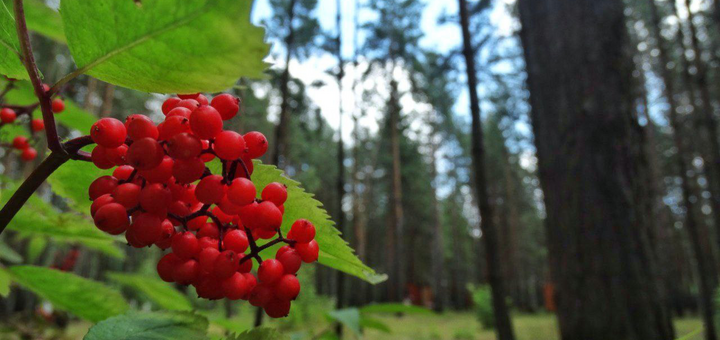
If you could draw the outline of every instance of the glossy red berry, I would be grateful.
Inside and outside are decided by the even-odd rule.
[[[266,200],[265,202],[259,203],[255,211],[257,215],[258,227],[266,229],[274,230],[280,227],[282,223],[282,214],[275,204]]]
[[[298,271],[302,264],[302,260],[300,256],[297,251],[288,247],[288,250],[278,254],[275,258],[282,264],[286,274],[294,274]]]
[[[160,165],[163,161],[165,154],[162,147],[157,140],[150,138],[143,138],[133,142],[127,151],[126,158],[128,164],[139,170],[150,170]]]
[[[286,274],[281,277],[277,282],[274,289],[275,294],[278,299],[283,300],[292,300],[296,298],[300,291],[300,284],[296,276],[291,274]]]
[[[251,292],[248,300],[250,304],[256,307],[262,307],[269,303],[273,298],[273,294],[272,290],[268,287],[264,285],[256,285]]]
[[[171,248],[176,255],[182,259],[189,259],[194,257],[200,252],[200,248],[199,243],[197,237],[193,233],[189,232],[185,232],[177,234],[173,238]]]
[[[199,179],[203,174],[205,170],[205,164],[200,158],[196,157],[195,158],[183,159],[176,159],[173,165],[172,173],[176,180],[180,183],[191,183]]]
[[[37,152],[34,148],[30,147],[29,147],[22,150],[21,155],[21,159],[25,161],[30,161],[34,160],[37,156]]]
[[[138,140],[143,138],[147,138],[158,139],[159,135],[158,129],[152,121],[148,117],[141,115],[136,114],[129,116],[126,120],[125,124],[127,131],[128,137],[133,140]]]
[[[183,107],[177,107],[173,109],[167,114],[167,117],[178,116],[188,119],[189,119],[192,112],[190,109]],[[188,123],[189,125],[189,120]]]
[[[17,115],[15,111],[11,109],[7,108],[4,108],[0,110],[0,120],[1,122],[6,124],[13,123],[17,117]]]
[[[223,182],[223,177],[219,175],[211,175],[205,177],[200,181],[195,189],[195,195],[198,200],[203,203],[208,204],[212,204],[217,203],[221,201],[225,195],[226,187]]]
[[[211,102],[211,106],[215,108],[220,114],[223,120],[227,120],[231,119],[238,113],[239,109],[239,105],[240,99],[236,97],[229,94],[222,94],[213,98]]]
[[[163,219],[154,214],[148,213],[141,213],[134,217],[129,229],[133,231],[138,242],[144,245],[150,245],[160,240],[163,234]]]
[[[300,219],[295,221],[291,227],[292,238],[300,243],[307,243],[311,241],[315,238],[316,232],[314,225],[309,221],[304,219]]]
[[[190,126],[194,134],[203,139],[211,139],[218,135],[223,130],[223,122],[221,117],[217,110],[211,106],[201,106],[193,111],[190,118]]]
[[[273,259],[269,259],[264,261],[263,261],[258,270],[258,277],[260,281],[266,284],[272,284],[276,282],[284,273],[284,269],[282,265],[279,260]]]
[[[117,203],[109,203],[99,208],[93,217],[95,225],[102,231],[115,235],[119,234],[125,231],[129,225],[129,221],[125,207]]]
[[[229,250],[225,250],[217,257],[213,265],[213,275],[220,279],[225,279],[233,275],[238,270],[239,264],[239,259],[237,254],[233,251]]]
[[[177,107],[181,107],[186,108],[192,111],[193,111],[199,107],[200,107],[200,105],[198,101],[194,99],[184,99],[177,103]]]
[[[172,195],[169,189],[160,183],[147,184],[146,187],[141,190],[139,197],[139,203],[143,210],[154,213],[159,213],[167,211],[168,207],[172,201]]]
[[[185,159],[197,157],[199,156],[202,150],[202,141],[195,136],[189,133],[181,133],[174,136],[167,141],[167,152],[169,156],[178,159]]]
[[[114,162],[111,161],[108,156],[107,148],[102,146],[98,145],[93,148],[91,155],[91,160],[96,167],[100,169],[109,169],[115,166]]]
[[[223,244],[224,248],[230,250],[234,251],[239,254],[244,253],[247,249],[249,245],[249,241],[245,232],[240,230],[231,230],[225,234],[223,240]]]
[[[169,181],[172,176],[172,173],[174,162],[169,156],[164,156],[160,164],[152,169],[141,171],[139,172],[141,176],[151,183],[164,183]]]
[[[200,271],[199,266],[196,260],[190,259],[181,262],[176,266],[174,271],[173,276],[174,281],[180,284],[189,284],[195,281],[199,275]]]
[[[141,188],[139,185],[132,183],[126,183],[118,185],[113,191],[112,195],[115,201],[121,204],[128,209],[130,209],[138,205],[139,201]]]
[[[13,147],[19,150],[25,149],[29,147],[29,139],[23,136],[18,136],[13,139]]]
[[[224,160],[235,160],[241,157],[245,150],[245,143],[242,136],[240,134],[233,131],[224,131],[215,136],[215,143],[213,144],[213,148],[218,157]]]
[[[314,240],[308,243],[296,243],[295,248],[302,259],[304,263],[309,263],[317,261],[319,253],[319,248],[317,242]]]
[[[123,166],[119,166],[113,170],[113,174],[112,176],[122,181],[127,181],[133,173],[134,169],[132,166],[126,165],[121,165]]]
[[[93,200],[91,207],[91,216],[94,216],[99,208],[107,204],[115,202],[110,194],[105,194]]]
[[[253,131],[247,133],[243,136],[247,147],[247,151],[248,157],[255,159],[262,156],[266,153],[269,144],[265,136],[259,132]]]
[[[202,247],[201,245],[201,250],[198,255],[198,261],[200,265],[201,272],[206,273],[212,273],[214,264],[215,261],[220,254],[220,251],[215,247]],[[217,244],[214,240],[212,244]]]
[[[178,96],[181,100],[190,99],[197,99],[197,97],[201,94],[199,93],[196,93],[192,94],[177,94],[177,98]]]
[[[233,180],[228,188],[227,195],[228,199],[234,204],[239,206],[243,206],[251,203],[255,201],[256,195],[256,189],[254,184],[250,180],[243,178],[238,178]]]
[[[173,278],[176,267],[182,262],[176,255],[172,253],[168,253],[162,257],[159,261],[157,265],[157,271],[161,279],[166,282],[174,282],[174,278]]]
[[[89,194],[90,200],[94,200],[102,195],[109,194],[117,187],[119,183],[118,179],[112,176],[101,176],[93,181],[90,185],[88,190]]]
[[[238,300],[247,294],[248,287],[244,275],[238,272],[236,272],[230,277],[224,280],[223,280],[221,284],[224,296],[231,300]]]
[[[285,185],[277,182],[274,182],[267,185],[263,190],[261,194],[261,198],[265,201],[269,201],[273,203],[277,206],[280,206],[284,204],[287,198],[287,189]]]
[[[127,134],[124,124],[118,120],[113,118],[102,118],[92,125],[91,130],[91,137],[96,144],[109,148],[114,148],[122,145],[125,141]]]
[[[39,132],[44,130],[45,128],[44,121],[41,119],[33,119],[31,122],[31,127],[33,132]]]
[[[52,112],[56,114],[63,112],[65,109],[65,104],[63,100],[59,98],[57,98],[52,100],[51,105]]]
[[[170,97],[163,102],[162,106],[162,110],[163,114],[167,115],[172,109],[174,109],[181,100],[180,98],[174,97]]]
[[[286,317],[289,313],[291,306],[290,301],[280,300],[273,300],[265,305],[264,309],[267,315],[272,318],[279,318]]]

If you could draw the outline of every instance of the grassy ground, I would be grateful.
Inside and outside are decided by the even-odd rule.
[[[469,313],[451,313],[439,315],[434,314],[420,315],[410,315],[399,317],[389,315],[376,317],[391,326],[392,333],[388,334],[373,330],[368,330],[364,338],[368,340],[495,340],[493,331],[481,329],[473,314]],[[555,317],[550,314],[537,314],[531,315],[519,314],[513,316],[514,329],[518,340],[559,340]],[[309,334],[318,334],[327,328],[327,324],[317,321],[306,323],[301,321],[290,327],[286,324],[273,322],[269,326],[282,328],[284,334],[292,335]],[[691,333],[701,327],[701,322],[696,318],[675,319],[676,332],[678,337]],[[81,339],[90,325],[82,322],[73,324],[61,339]],[[233,324],[238,330],[247,329],[250,325],[252,318],[250,313],[242,313],[233,319]],[[225,332],[216,324],[211,327],[211,332],[218,336]],[[296,327],[298,323],[305,325],[311,324],[312,329],[307,333]],[[701,340],[702,336],[698,335],[686,340]],[[348,335],[345,339],[355,339],[353,335]]]

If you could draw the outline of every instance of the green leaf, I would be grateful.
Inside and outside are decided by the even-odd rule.
[[[74,59],[80,70],[109,83],[148,92],[177,93],[212,92],[221,91],[233,86],[241,76],[260,77],[266,66],[262,60],[268,54],[269,46],[264,41],[264,29],[250,24],[251,0],[144,0],[140,2],[121,0],[62,0],[61,13],[69,46]]]
[[[399,303],[383,303],[381,304],[371,304],[360,308],[360,313],[390,313],[397,314],[395,313],[416,314],[431,314],[432,312],[428,309],[421,307],[411,305],[407,305]]]
[[[20,45],[17,35],[14,18],[8,8],[4,3],[0,3],[0,73],[10,78],[21,79],[30,79],[21,61]]]
[[[4,260],[10,263],[15,264],[22,262],[22,256],[19,254],[5,243],[1,241],[0,242],[0,259]]]
[[[373,318],[366,316],[362,316],[360,320],[360,326],[364,329],[374,329],[388,334],[392,333],[391,329],[385,322],[378,320],[380,319]]]
[[[11,279],[11,275],[3,268],[0,268],[0,296],[5,297],[9,294],[10,290]]]
[[[260,327],[249,330],[242,333],[229,336],[224,340],[276,340],[287,339],[287,337],[283,335],[275,329],[271,328]]]
[[[356,334],[359,335],[361,334],[360,321],[361,316],[359,310],[356,308],[350,308],[346,309],[336,310],[326,313],[331,319],[340,323],[351,330]]]
[[[88,340],[129,340],[133,339],[156,340],[196,340],[207,339],[208,320],[202,316],[187,312],[177,312],[164,311],[160,312],[132,312],[110,318],[97,324],[91,328],[83,339]]]
[[[287,232],[294,221],[303,218],[312,222],[316,228],[316,239],[320,248],[319,263],[355,276],[373,284],[386,280],[388,276],[378,274],[371,268],[362,263],[357,257],[346,241],[341,238],[340,233],[334,226],[321,202],[314,199],[312,194],[305,192],[300,183],[285,177],[282,171],[271,165],[265,165],[255,160],[252,180],[260,193],[265,186],[273,182],[279,182],[285,184],[288,189],[288,198],[285,204],[285,212],[283,220],[282,230]]]
[[[169,284],[162,281],[156,278],[137,274],[111,273],[106,274],[110,280],[139,291],[152,301],[162,308],[170,310],[191,310],[192,306],[187,297],[175,289]]]
[[[33,236],[28,243],[27,250],[27,259],[28,263],[34,263],[39,257],[42,253],[46,247],[48,242],[46,238],[37,236]]]
[[[62,20],[59,13],[49,7],[42,0],[23,0],[26,22],[28,29],[43,35],[60,43],[66,43],[65,35],[63,31]],[[5,0],[8,9],[12,9],[13,4],[11,0]]]
[[[65,310],[89,321],[96,322],[123,313],[129,309],[128,304],[118,292],[98,282],[86,279],[67,272],[35,266],[14,266],[9,268],[15,282],[45,299],[49,300],[53,305],[59,309]]]
[[[89,198],[88,191],[89,186],[94,180],[103,175],[110,174],[110,172],[101,170],[96,167],[91,163],[87,162],[68,162],[64,164],[49,177],[47,181],[51,186],[54,193],[69,200],[70,205],[78,211],[85,214],[89,214],[89,210],[92,203]]]
[[[701,327],[692,332],[685,335],[680,338],[676,339],[677,340],[690,340],[694,338],[696,336],[702,333],[703,329],[702,327]]]

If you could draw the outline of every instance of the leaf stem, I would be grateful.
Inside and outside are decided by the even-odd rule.
[[[17,32],[22,54],[22,61],[27,71],[36,95],[39,100],[47,137],[48,147],[51,151],[67,157],[68,153],[63,148],[59,138],[52,110],[51,99],[51,94],[44,89],[33,54],[28,31],[25,19],[24,9],[22,0],[14,0],[14,10]]]

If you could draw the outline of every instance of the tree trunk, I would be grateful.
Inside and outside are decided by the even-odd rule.
[[[499,340],[514,340],[514,335],[507,305],[503,282],[501,264],[499,256],[497,230],[495,229],[493,211],[487,191],[485,159],[479,100],[477,92],[477,74],[475,68],[475,54],[472,47],[471,34],[469,28],[469,15],[466,0],[459,0],[462,33],[464,45],[463,54],[465,59],[470,97],[472,121],[472,157],[477,199],[480,214],[482,221],[482,238],[484,242],[489,282],[491,287],[493,308],[496,325],[495,330]]]
[[[446,303],[446,277],[444,252],[445,248],[444,243],[444,233],[443,226],[441,222],[441,213],[437,197],[437,176],[437,161],[436,156],[438,148],[436,139],[437,123],[431,122],[433,130],[430,136],[430,157],[431,161],[430,168],[430,173],[433,191],[430,197],[433,216],[433,235],[431,259],[433,294],[433,309],[438,312],[444,311]]]
[[[634,114],[631,84],[632,65],[624,47],[627,40],[622,0],[519,0],[518,5],[522,27],[521,36],[527,68],[533,130],[537,148],[539,176],[544,194],[551,274],[557,291],[558,319],[563,340],[619,340],[672,339],[673,335],[660,300],[647,233],[650,223],[644,202],[647,198],[645,159],[641,129]]]
[[[405,270],[403,258],[404,253],[403,220],[402,193],[401,175],[399,115],[400,115],[398,84],[393,78],[390,83],[391,90],[388,104],[390,143],[392,159],[391,185],[392,189],[391,198],[391,209],[389,229],[392,233],[391,237],[388,241],[392,244],[389,251],[393,253],[391,258],[387,260],[392,269],[391,275],[395,277],[389,286],[389,299],[392,301],[400,301],[404,298]]]
[[[284,157],[288,157],[288,151],[289,143],[288,139],[289,129],[289,99],[290,95],[289,90],[289,84],[290,76],[289,65],[293,53],[295,29],[293,25],[296,0],[290,0],[288,11],[288,35],[285,40],[286,46],[285,68],[281,76],[280,82],[281,100],[281,104],[279,121],[275,131],[275,146],[271,162],[281,168],[287,164],[281,164],[280,161],[286,162]]]
[[[345,151],[343,139],[343,109],[342,92],[343,88],[342,83],[344,76],[344,64],[341,47],[342,40],[341,17],[341,0],[336,1],[337,12],[336,19],[337,35],[335,40],[336,44],[336,55],[339,70],[336,76],[339,92],[338,98],[339,102],[339,123],[338,134],[337,157],[338,176],[336,184],[337,198],[337,228],[344,236],[345,232],[345,214],[343,208],[343,199],[345,195],[345,167],[344,163],[345,157]],[[345,307],[345,285],[346,277],[341,271],[337,271],[336,276],[337,283],[336,290],[336,309],[340,310]],[[335,326],[335,332],[338,337],[342,339],[342,324],[338,322]]]

